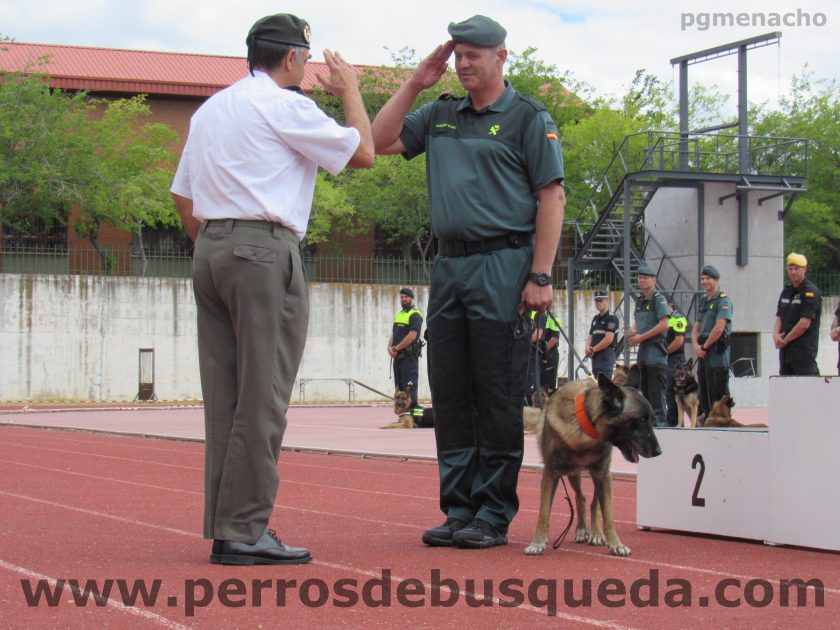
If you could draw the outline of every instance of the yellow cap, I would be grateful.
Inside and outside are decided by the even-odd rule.
[[[787,261],[787,265],[793,265],[805,268],[807,267],[807,260],[805,256],[797,253],[792,253],[788,254]]]

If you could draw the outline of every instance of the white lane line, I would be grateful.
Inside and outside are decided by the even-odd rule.
[[[130,614],[162,627],[174,630],[189,630],[189,627],[145,609],[127,606],[121,602],[111,598],[106,598],[106,606],[121,612]],[[37,572],[33,570],[0,559],[0,568],[16,573],[30,579],[41,580],[45,580],[55,590],[58,579]],[[68,589],[72,588],[69,584],[65,583],[65,585]],[[78,608],[87,608],[87,606],[81,606]]]

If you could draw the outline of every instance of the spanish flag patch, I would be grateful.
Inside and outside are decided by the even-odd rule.
[[[547,138],[553,140],[558,140],[558,136],[556,133],[552,132],[547,132],[546,135]]]

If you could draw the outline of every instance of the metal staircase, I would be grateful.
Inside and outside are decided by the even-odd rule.
[[[764,200],[781,195],[789,195],[786,211],[796,194],[803,192],[807,162],[807,141],[800,139],[749,137],[742,143],[737,135],[647,131],[626,136],[615,152],[607,168],[595,184],[590,195],[572,223],[575,239],[572,275],[597,270],[608,273],[625,289],[625,296],[614,310],[620,321],[631,315],[629,309],[623,308],[630,293],[630,281],[642,260],[655,264],[659,290],[674,294],[678,304],[690,319],[694,316],[698,293],[695,288],[697,272],[689,276],[686,270],[682,270],[643,225],[645,210],[660,187],[714,181],[735,184],[733,195],[753,191],[767,191],[767,196],[759,199],[759,206]],[[739,150],[749,155],[749,172],[743,173],[739,163]],[[722,204],[729,194],[719,200]],[[624,270],[629,262],[628,275]]]

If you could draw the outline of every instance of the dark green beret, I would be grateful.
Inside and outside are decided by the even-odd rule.
[[[485,16],[477,15],[459,23],[449,23],[448,31],[454,44],[464,43],[482,47],[492,47],[503,43],[508,32],[497,22]]]
[[[246,39],[246,45],[250,46],[254,39],[268,41],[288,46],[310,48],[311,31],[307,22],[291,14],[277,14],[262,17],[251,28]]]
[[[399,292],[401,295],[405,295],[413,299],[415,296],[413,292],[410,288],[406,287],[402,287]]]
[[[715,279],[720,279],[720,273],[717,268],[711,265],[705,265],[701,271],[701,275],[705,275]]]
[[[642,275],[655,277],[656,273],[647,263],[643,262],[639,266],[637,270],[637,275]]]

